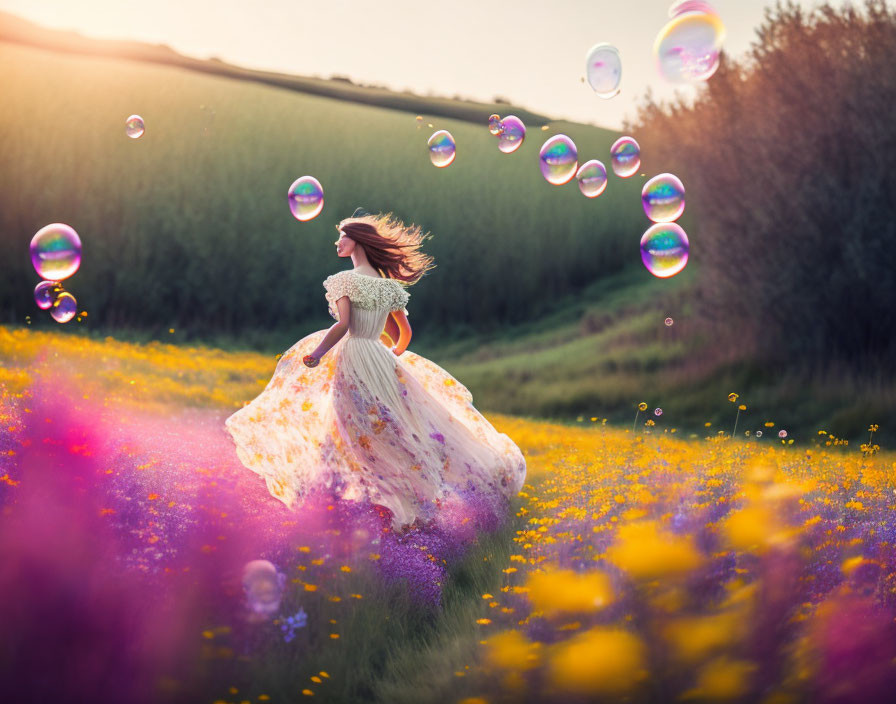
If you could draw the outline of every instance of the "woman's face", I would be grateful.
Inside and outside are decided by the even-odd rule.
[[[355,241],[346,235],[340,225],[337,229],[339,230],[339,237],[334,243],[336,247],[337,256],[344,257],[351,256],[355,246]]]

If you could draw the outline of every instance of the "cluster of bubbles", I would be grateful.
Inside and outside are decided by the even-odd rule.
[[[490,134],[497,137],[499,150],[503,153],[511,153],[517,150],[522,144],[526,135],[526,128],[523,122],[517,117],[513,115],[509,115],[502,119],[498,114],[491,114],[488,120],[489,130]]]
[[[145,126],[143,118],[140,116],[135,114],[127,117],[125,128],[126,135],[130,138],[135,139],[139,138],[145,133]]]
[[[77,301],[72,294],[64,290],[61,281],[73,275],[80,268],[82,246],[80,238],[74,229],[64,223],[53,223],[40,229],[33,237],[30,244],[30,254],[33,267],[42,280],[34,289],[34,298],[37,305],[41,310],[50,310],[50,314],[57,322],[64,323],[69,322],[77,314]]]
[[[439,130],[430,136],[428,142],[428,146],[430,154],[430,159],[433,165],[439,168],[444,168],[451,164],[455,160],[456,154],[456,145],[453,136],[446,130]]]
[[[669,9],[670,21],[659,31],[654,43],[653,52],[660,75],[667,80],[677,83],[689,83],[708,80],[718,69],[722,46],[725,36],[725,28],[719,16],[709,3],[698,0],[678,0]]]
[[[312,176],[306,175],[295,180],[288,189],[288,200],[290,209],[294,217],[300,221],[307,221],[313,219],[322,211],[324,203],[323,189],[319,181]]]

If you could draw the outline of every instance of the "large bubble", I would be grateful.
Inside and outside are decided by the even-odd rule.
[[[44,227],[33,236],[30,245],[30,251],[32,263],[37,273],[42,279],[58,281],[68,278],[78,270],[81,262],[81,241],[75,230],[66,224],[54,223]]]
[[[551,137],[544,143],[540,150],[539,156],[541,172],[546,180],[553,185],[561,185],[567,183],[575,176],[578,166],[576,146],[570,138],[562,133]]]
[[[598,160],[590,160],[581,165],[576,173],[576,177],[580,191],[587,197],[592,198],[599,196],[605,190],[607,183],[607,172],[603,163]]]
[[[586,58],[586,73],[589,84],[599,97],[606,99],[612,98],[619,93],[621,77],[621,60],[617,48],[607,43],[598,43],[588,51]]]
[[[646,268],[654,275],[660,278],[668,278],[680,272],[687,264],[689,253],[689,242],[685,232],[676,222],[653,224],[643,235],[640,242],[641,257]]]
[[[126,135],[132,139],[136,139],[142,136],[145,131],[145,125],[142,117],[138,115],[130,115],[126,121]]]
[[[640,167],[640,148],[636,140],[629,136],[624,136],[615,141],[610,150],[612,167],[615,174],[620,177],[629,177],[636,173]]]
[[[61,284],[57,281],[42,281],[34,288],[34,295],[35,301],[38,307],[43,310],[50,309],[58,296],[63,290]]]
[[[517,117],[513,115],[509,115],[501,121],[502,132],[499,136],[499,149],[504,153],[510,153],[516,151],[522,144],[525,138],[526,130],[524,123]]]
[[[503,131],[503,127],[501,123],[502,122],[500,116],[497,114],[490,115],[488,120],[489,130],[491,134],[495,136],[499,136]]]
[[[670,222],[676,220],[682,214],[685,207],[685,192],[682,182],[674,174],[664,173],[656,176],[647,181],[642,190],[642,203],[645,213],[649,219],[655,222]]]
[[[454,161],[456,154],[456,145],[453,137],[447,130],[440,130],[431,135],[428,141],[431,162],[437,167],[442,168],[448,166]]]
[[[293,182],[288,191],[288,198],[290,210],[295,218],[301,221],[311,220],[321,212],[324,204],[323,190],[320,183],[316,178],[306,175]]]
[[[62,291],[56,298],[50,310],[52,318],[60,323],[65,323],[71,320],[77,312],[77,302],[74,296],[70,292]]]
[[[686,10],[676,15],[662,28],[655,39],[653,51],[661,76],[672,82],[681,83],[704,81],[713,75],[719,66],[719,58],[725,35],[725,29],[718,15],[713,12]]]

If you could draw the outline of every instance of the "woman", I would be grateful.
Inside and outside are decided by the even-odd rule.
[[[410,297],[404,286],[416,283],[432,266],[432,258],[419,251],[424,237],[418,226],[406,226],[390,215],[373,216],[360,209],[337,226],[336,255],[351,259],[354,267],[328,277],[323,283],[330,312],[337,322],[328,329],[307,335],[284,354],[264,392],[225,421],[236,446],[239,458],[248,468],[264,477],[271,494],[291,507],[313,487],[324,486],[349,501],[369,501],[390,510],[393,530],[434,519],[444,500],[452,495],[476,495],[500,510],[522,486],[526,472],[524,456],[507,435],[499,433],[473,406],[469,390],[437,365],[407,350],[412,334],[405,307]]]

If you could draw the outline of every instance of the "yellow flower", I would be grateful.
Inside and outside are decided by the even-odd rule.
[[[594,628],[557,645],[552,650],[548,671],[549,681],[557,691],[579,694],[620,695],[630,691],[647,677],[644,644],[632,633],[620,629]]]
[[[553,568],[543,572],[530,573],[526,585],[529,589],[529,597],[535,610],[543,612],[547,617],[563,613],[594,612],[611,603],[615,599],[609,578],[603,572],[591,571],[580,573],[566,569],[562,570]]]
[[[492,636],[486,642],[485,659],[488,664],[494,667],[506,670],[527,670],[539,665],[539,651],[540,643],[531,641],[523,634],[515,630],[507,630]]]
[[[738,394],[731,392],[728,396],[728,400],[733,403],[737,401],[738,397]]]
[[[617,542],[607,550],[607,558],[614,564],[628,573],[633,579],[650,580],[689,573],[704,561],[690,538],[659,530],[654,521],[643,521],[620,526],[617,532]]]
[[[648,406],[646,402],[641,402],[638,406],[638,410],[644,412],[642,411],[646,411]]]
[[[747,409],[746,405],[742,404],[737,408],[741,411],[743,411],[747,410]]]

